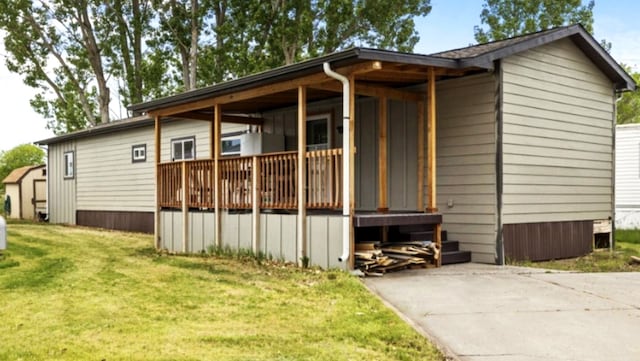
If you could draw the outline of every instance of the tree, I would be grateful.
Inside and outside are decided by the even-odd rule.
[[[590,0],[586,5],[582,5],[582,0],[485,0],[482,11],[480,15],[481,23],[487,25],[487,29],[478,26],[474,27],[475,40],[480,43],[484,43],[508,38],[560,26],[579,23],[591,34],[593,30],[593,14],[594,0]]]
[[[26,84],[41,91],[31,100],[32,107],[50,121],[47,126],[59,134],[106,122],[110,119],[109,106],[115,93],[119,103],[126,105],[235,78],[357,45],[404,51],[410,51],[418,40],[413,17],[426,15],[431,11],[430,0],[392,0],[386,1],[348,0],[111,0],[0,0],[0,29],[5,31],[4,44],[8,54],[6,64],[9,70],[22,75]]]
[[[638,90],[631,92],[626,92],[622,94],[620,99],[617,103],[617,124],[640,123],[640,92]],[[633,77],[636,84],[640,84],[640,72],[633,72],[631,68],[623,64],[620,65]]]
[[[8,151],[0,151],[0,182],[10,174],[15,169],[26,166],[43,164],[45,155],[44,151],[40,148],[31,144],[24,144],[15,147]],[[3,183],[0,183],[0,193],[4,193],[5,187]]]
[[[6,63],[9,70],[23,75],[25,84],[42,90],[31,102],[33,108],[51,120],[50,127],[58,132],[83,128],[87,123],[92,124],[108,121],[110,96],[97,37],[94,28],[93,18],[103,16],[103,7],[98,6],[98,0],[87,0],[71,1],[66,0],[34,2],[30,0],[11,1],[3,0],[0,4],[0,28],[8,32],[4,42],[5,48],[12,56],[7,58]]]

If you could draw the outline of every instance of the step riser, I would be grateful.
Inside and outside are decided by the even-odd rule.
[[[442,247],[441,251],[444,252],[452,252],[459,251],[459,242],[457,241],[443,241],[442,243]]]
[[[471,262],[471,252],[467,251],[459,251],[455,252],[444,252],[441,254],[442,258],[442,265],[461,263],[466,263]]]

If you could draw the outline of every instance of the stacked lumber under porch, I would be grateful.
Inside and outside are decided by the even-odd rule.
[[[355,244],[355,267],[368,276],[382,276],[384,273],[409,268],[424,268],[435,265],[436,261],[440,256],[440,251],[435,243],[428,241],[400,241],[398,242],[360,242]]]

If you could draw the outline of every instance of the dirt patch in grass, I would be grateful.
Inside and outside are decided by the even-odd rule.
[[[373,297],[358,280],[343,272],[308,269],[304,270],[264,260],[215,256],[168,256],[151,250],[152,238],[146,235],[101,231],[82,228],[19,223],[10,225],[8,248],[0,257],[0,333],[2,341],[0,359],[76,360],[80,359],[115,360],[442,360],[443,356],[432,345]]]

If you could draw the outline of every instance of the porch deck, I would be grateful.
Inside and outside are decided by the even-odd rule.
[[[426,224],[433,225],[442,223],[442,215],[438,213],[399,212],[397,213],[356,213],[353,217],[353,227],[367,227],[390,226],[416,225],[421,224]]]

